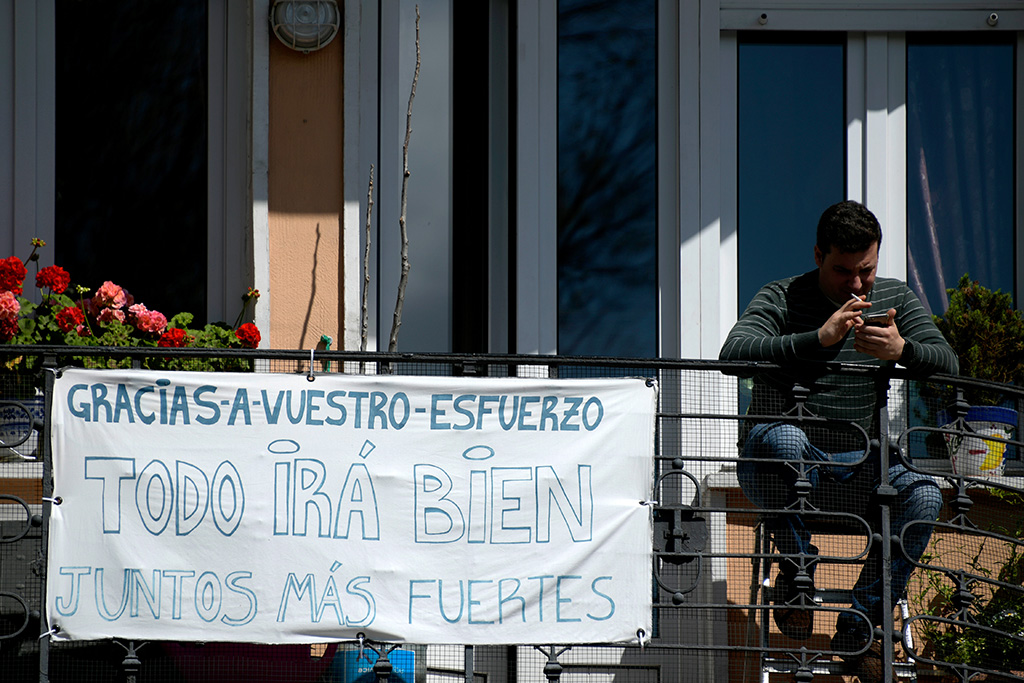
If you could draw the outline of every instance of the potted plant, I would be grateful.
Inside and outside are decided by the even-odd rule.
[[[32,239],[33,252],[23,261],[15,256],[0,260],[0,344],[35,345],[175,347],[216,348],[254,348],[260,343],[260,332],[253,323],[243,323],[244,316],[259,297],[259,291],[251,288],[242,297],[243,307],[233,326],[222,323],[211,323],[199,328],[192,328],[194,317],[192,313],[182,312],[168,319],[163,313],[149,309],[120,285],[107,281],[95,289],[73,284],[69,273],[56,264],[40,268],[38,250],[46,244],[42,240]],[[41,302],[35,303],[22,294],[30,263],[36,263],[35,285],[40,291]],[[24,359],[8,358],[4,366],[13,370]],[[212,366],[207,367],[167,369],[243,369]]]
[[[251,288],[242,297],[242,309],[233,327],[221,322],[193,328],[193,313],[182,312],[170,318],[138,301],[124,288],[108,280],[94,290],[72,283],[70,274],[59,265],[39,266],[39,251],[46,243],[37,238],[32,240],[32,252],[24,261],[16,256],[0,259],[0,439],[0,460],[33,458],[7,446],[25,442],[33,421],[43,418],[42,395],[36,373],[40,359],[17,353],[3,353],[3,345],[60,345],[70,348],[66,362],[87,367],[130,366],[131,360],[98,359],[88,356],[88,346],[231,348],[257,348],[261,335],[253,322],[242,323],[251,305],[255,305],[260,293]],[[196,358],[148,358],[143,367],[170,370],[252,370],[249,358],[218,358],[209,356]],[[35,266],[35,285],[39,290],[38,303],[24,295],[31,264]]]
[[[911,592],[911,599],[918,613],[925,616],[918,622],[925,658],[948,664],[952,670],[974,681],[990,680],[989,675],[972,673],[976,669],[988,669],[1012,673],[1016,677],[1024,676],[1021,666],[1024,659],[1024,520],[1019,513],[1024,497],[1020,490],[990,488],[987,493],[993,512],[976,519],[975,533],[937,533],[932,539],[930,551],[920,559],[930,570],[916,573],[915,588]],[[1000,676],[995,676],[995,680],[1007,680]]]
[[[1005,384],[1020,384],[1024,378],[1024,315],[1014,308],[1011,295],[998,290],[992,291],[964,274],[955,289],[948,289],[949,307],[943,316],[934,316],[935,323],[959,357],[960,375]],[[1016,405],[998,392],[966,387],[963,396],[969,407],[951,422],[952,428],[976,433],[981,436],[945,435],[955,474],[1002,474],[1006,447],[1005,441],[980,438],[986,436],[1011,439],[1018,422]]]

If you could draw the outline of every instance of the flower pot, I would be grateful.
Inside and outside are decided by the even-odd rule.
[[[956,474],[971,476],[984,475],[1003,475],[1007,447],[1007,443],[984,437],[994,437],[998,439],[1012,439],[1017,425],[1017,412],[1010,408],[991,406],[975,406],[970,408],[962,424],[955,422],[944,426],[949,429],[962,429],[966,434],[944,434],[951,461],[952,471]]]

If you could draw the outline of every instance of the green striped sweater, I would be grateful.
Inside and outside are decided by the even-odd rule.
[[[854,350],[854,333],[850,331],[842,342],[826,348],[818,341],[817,330],[837,310],[837,305],[828,299],[818,287],[818,270],[770,283],[760,289],[729,334],[720,352],[720,359],[770,362],[785,366],[785,371],[760,374],[754,378],[750,414],[760,415],[777,414],[792,406],[790,387],[798,381],[812,391],[807,406],[814,415],[858,422],[873,439],[878,436],[876,389],[872,377],[830,374],[821,364],[827,362],[872,365],[892,364]],[[874,313],[896,308],[895,323],[907,346],[899,363],[918,374],[944,373],[955,374],[959,371],[957,357],[915,295],[901,280],[877,277],[867,299]],[[845,430],[830,428],[808,430],[812,442],[824,450],[834,452],[863,448],[863,439]]]

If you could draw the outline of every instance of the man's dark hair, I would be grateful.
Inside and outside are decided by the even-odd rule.
[[[820,217],[817,228],[816,243],[822,254],[828,254],[834,245],[840,253],[854,253],[864,251],[873,243],[881,244],[882,234],[879,222],[873,213],[863,205],[855,201],[848,200],[833,205],[827,208]]]

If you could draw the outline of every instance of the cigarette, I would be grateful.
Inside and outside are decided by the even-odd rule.
[[[859,302],[863,301],[856,295],[857,294],[852,293],[850,295],[852,300]],[[858,310],[856,312],[861,319],[863,319],[861,315],[862,311]]]

